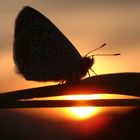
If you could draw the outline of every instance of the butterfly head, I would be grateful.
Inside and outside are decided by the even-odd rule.
[[[87,74],[87,73],[90,68],[91,68],[94,63],[94,58],[93,57],[89,57],[85,56],[86,57],[82,57],[82,61],[81,61],[79,69],[81,70],[79,70],[82,78],[83,77]]]
[[[92,57],[84,57],[82,58],[83,68],[87,69],[91,68],[91,67],[94,63],[94,58]]]

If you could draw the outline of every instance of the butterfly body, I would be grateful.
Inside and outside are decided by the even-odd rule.
[[[85,76],[89,69],[93,64],[94,61],[93,58],[86,57],[82,57],[72,44],[59,30],[52,22],[39,12],[36,10],[30,7],[26,6],[21,11],[17,17],[15,25],[14,44],[14,61],[17,67],[18,73],[22,74],[23,75],[25,79],[29,80],[38,81],[74,81],[79,80],[83,77]]]

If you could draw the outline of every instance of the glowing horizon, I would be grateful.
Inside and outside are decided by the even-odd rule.
[[[60,110],[62,111],[57,111],[57,115],[59,115],[56,117],[61,116],[60,118],[61,118],[63,113],[63,118],[65,115],[65,118],[73,120],[82,121],[82,120],[86,120],[92,117],[99,115],[101,113],[105,112],[105,111],[107,107],[102,107],[86,106],[87,107],[81,106],[83,107],[67,107],[63,108],[63,107],[55,109],[52,109],[56,111],[56,110]],[[112,94],[91,94],[89,95],[72,95],[58,96],[42,98],[38,98],[30,99],[31,100],[73,100],[77,101],[82,100],[88,100],[86,101],[93,99],[91,100],[102,99],[124,99],[124,97],[129,99],[129,98],[131,99],[136,98],[138,97],[131,96],[127,96],[115,94],[116,95]],[[122,112],[124,113],[132,109],[133,108],[129,107],[127,109],[125,107],[122,107],[123,108],[118,110],[115,112]],[[124,108],[126,109],[122,109]],[[54,111],[53,113],[55,113]]]

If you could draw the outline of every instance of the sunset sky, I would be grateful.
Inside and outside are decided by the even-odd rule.
[[[122,72],[140,72],[140,63],[139,59],[140,53],[140,1],[136,0],[72,0],[36,0],[32,1],[22,0],[19,1],[15,0],[10,1],[6,0],[2,0],[0,6],[0,21],[1,26],[0,31],[1,36],[0,39],[0,92],[4,92],[8,91],[21,89],[34,87],[47,85],[49,83],[42,83],[27,81],[21,76],[16,73],[12,55],[13,43],[14,25],[15,19],[20,10],[25,6],[30,6],[36,9],[49,18],[65,35],[73,44],[83,57],[87,52],[98,47],[104,43],[108,43],[105,47],[92,54],[101,53],[121,53],[121,56],[113,57],[95,57],[95,63],[92,67],[97,74],[115,73]]]
[[[72,1],[64,0],[50,0],[42,1],[44,0],[36,1],[38,0],[30,1],[15,1],[17,0],[10,1],[4,0],[0,5],[1,28],[0,55],[1,59],[0,68],[1,66],[0,75],[0,91],[6,91],[25,88],[30,87],[36,85],[38,86],[38,82],[32,85],[32,82],[27,82],[20,76],[16,74],[12,56],[14,25],[15,19],[17,15],[22,8],[27,5],[31,6],[38,10],[50,19],[67,37],[70,40],[80,53],[82,55],[84,55],[91,50],[103,44],[103,43],[107,43],[107,46],[100,50],[94,53],[117,53],[119,52],[123,55],[116,57],[95,57],[95,64],[93,67],[97,74],[111,73],[118,72],[140,72],[140,64],[139,60],[140,50],[140,11],[140,2],[136,0],[116,0],[118,1],[112,0],[94,0],[70,0]]]

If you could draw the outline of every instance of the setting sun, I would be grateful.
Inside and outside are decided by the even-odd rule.
[[[72,108],[68,108],[67,111],[70,116],[72,116],[72,118],[79,120],[87,119],[94,115],[96,115],[99,110],[99,108],[93,107],[70,107]],[[68,96],[64,96],[63,98],[66,100],[84,100],[97,99],[97,96],[99,95],[72,95]]]
[[[100,108],[94,107],[90,107],[90,106],[88,107],[73,107],[69,108],[66,110],[69,115],[74,119],[79,120],[84,120],[89,118],[93,116],[98,114],[102,109]],[[69,100],[89,100],[94,99],[105,98],[105,95],[101,95],[94,94],[90,95],[76,95],[62,96],[62,99]]]
[[[79,119],[86,119],[96,114],[98,110],[96,107],[73,107],[68,109],[70,115],[71,114],[74,118]]]

